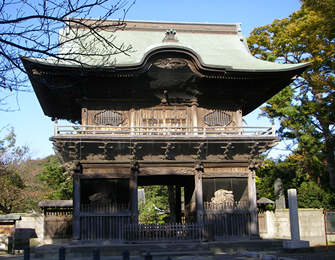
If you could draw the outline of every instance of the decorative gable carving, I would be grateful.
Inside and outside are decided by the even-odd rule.
[[[179,42],[178,38],[176,36],[176,31],[171,29],[169,30],[168,31],[167,29],[166,34],[163,40],[161,41],[166,42]]]
[[[166,58],[164,59],[158,59],[155,63],[154,61],[154,65],[160,68],[165,69],[178,69],[186,66],[187,64],[187,62],[185,60],[177,58]]]

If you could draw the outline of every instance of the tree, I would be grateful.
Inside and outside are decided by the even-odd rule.
[[[286,194],[287,190],[291,188],[297,188],[297,196],[298,206],[301,208],[314,208],[335,209],[335,192],[321,188],[319,184],[312,179],[308,173],[312,170],[308,168],[309,164],[302,164],[303,159],[294,153],[290,155],[284,160],[276,159],[278,160],[264,159],[264,165],[261,166],[256,170],[257,198],[266,197],[274,201],[276,198],[275,196],[274,183],[277,178],[282,179],[284,192]],[[325,168],[322,172],[325,173]],[[322,175],[321,171],[320,175]]]
[[[15,166],[19,163],[23,161],[27,158],[28,151],[28,147],[16,147],[15,144],[16,140],[16,136],[12,127],[4,138],[0,140],[0,201],[0,209],[3,213],[7,214],[11,212],[15,206],[20,205],[27,195],[23,192],[25,186],[21,177],[16,171]]]
[[[328,38],[333,40],[335,37],[335,30],[334,32],[335,24],[335,3],[334,1],[316,0],[301,0],[302,3],[304,7],[311,9],[318,12],[324,17],[323,22],[322,29],[327,36]]]
[[[59,161],[56,156],[50,156],[45,159],[48,160],[44,163],[45,167],[41,174],[38,175],[38,180],[46,185],[49,191],[46,195],[46,199],[57,200],[67,200],[72,199],[73,185],[72,178],[65,168],[61,166]]]
[[[279,136],[284,139],[294,140],[298,147],[294,150],[295,156],[301,157],[301,163],[308,164],[308,169],[325,167],[328,172],[330,188],[335,190],[335,167],[334,154],[335,144],[334,139],[335,131],[334,127],[335,117],[334,111],[335,105],[334,100],[335,84],[334,77],[335,51],[334,30],[334,18],[322,9],[326,5],[333,13],[335,9],[333,1],[312,1],[303,1],[301,9],[293,13],[287,18],[280,20],[275,20],[272,24],[256,28],[252,32],[248,40],[251,53],[259,58],[267,60],[274,56],[277,62],[288,63],[311,62],[310,68],[292,84],[270,100],[262,109],[262,115],[280,121]],[[322,176],[318,176],[318,171],[307,172],[320,184]],[[314,9],[313,3],[318,3],[318,8]],[[325,26],[329,24],[333,27],[328,30]]]
[[[62,53],[62,47],[72,41],[80,42],[90,36],[92,41],[81,45],[86,51],[86,57],[92,56],[97,57],[101,60],[104,61],[112,55],[121,53],[126,54],[131,50],[131,46],[117,45],[113,43],[114,38],[104,38],[102,32],[106,30],[118,30],[123,29],[126,25],[124,18],[128,10],[135,2],[129,5],[127,1],[123,0],[119,0],[112,4],[107,0],[26,0],[22,1],[16,0],[1,0],[0,5],[0,61],[2,65],[0,71],[0,109],[7,111],[5,100],[12,91],[28,91],[26,72],[20,60],[20,55],[39,58],[51,57],[57,62],[66,61],[85,66],[85,62],[67,54],[68,50]],[[115,21],[106,23],[106,20],[111,18],[118,11],[122,11],[121,19]],[[59,30],[65,28],[68,30],[67,36],[62,38],[58,41]],[[102,51],[98,50],[94,47],[97,41],[107,48]],[[92,15],[100,17],[94,20],[88,20]],[[85,30],[78,30],[79,27]],[[32,77],[35,75],[28,75]]]
[[[20,177],[17,173],[11,171],[7,171],[1,168],[0,187],[1,191],[0,196],[0,209],[3,213],[8,214],[12,211],[14,207],[22,203],[26,196],[24,192],[23,193],[24,188],[25,188],[21,178]]]
[[[13,212],[25,212],[33,210],[38,210],[38,202],[47,199],[72,199],[72,177],[62,168],[56,156],[49,156],[43,159],[32,160],[30,157],[29,148],[25,146],[20,147],[16,145],[16,135],[13,128],[10,128],[8,133],[0,141],[0,212],[7,214]]]
[[[10,132],[2,139],[0,139],[0,160],[2,167],[7,166],[16,162],[20,162],[26,160],[30,158],[29,149],[27,146],[17,147],[16,144],[16,135],[13,127],[6,129]]]
[[[163,212],[168,208],[169,203],[168,186],[162,186],[153,185],[144,187],[145,193],[145,203],[139,203],[139,209],[140,213],[139,215],[139,219],[141,223],[152,224],[161,223],[165,223],[165,219],[169,216]]]

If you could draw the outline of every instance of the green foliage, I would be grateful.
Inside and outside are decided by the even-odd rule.
[[[307,172],[309,171],[303,163],[301,163],[304,159],[296,157],[296,153],[283,160],[276,160],[268,159],[264,160],[265,165],[261,166],[256,172],[257,198],[266,197],[274,201],[276,200],[275,196],[274,183],[277,178],[281,179],[283,183],[284,193],[287,194],[287,190],[293,188],[297,188],[297,194],[298,206],[301,208],[314,208],[335,209],[335,193],[326,188],[322,188],[320,184],[320,178],[315,178],[315,181]],[[324,172],[323,176],[327,179],[328,176],[324,168]]]
[[[44,164],[45,168],[40,175],[37,176],[38,180],[46,185],[51,191],[46,197],[47,199],[54,200],[65,200],[72,199],[73,188],[73,184],[72,179],[66,171],[60,164],[58,160],[55,156],[50,156]]]
[[[47,199],[72,199],[72,177],[62,168],[56,156],[50,156],[43,159],[31,160],[29,154],[29,148],[25,146],[21,147],[16,146],[16,136],[13,128],[10,128],[8,133],[0,141],[0,212],[7,214],[13,212],[26,212],[32,210],[39,211],[38,202]]]
[[[324,22],[322,29],[329,39],[334,39],[335,37],[335,30],[334,32],[335,24],[335,2],[330,0],[327,1],[323,0],[301,0],[303,7],[312,9],[314,11],[319,13],[319,15],[324,17],[323,23]]]
[[[150,202],[155,204],[158,209],[165,210],[168,206],[168,188],[167,186],[159,185],[149,185],[151,186],[146,186],[144,187],[146,199],[146,201],[150,201]]]
[[[292,154],[287,160],[287,164],[294,168],[294,176],[301,176],[315,182],[324,189],[335,189],[335,163],[334,159],[335,141],[335,105],[334,101],[335,89],[334,71],[335,67],[335,43],[334,39],[335,24],[334,20],[335,6],[334,1],[330,0],[323,1],[315,0],[302,0],[302,8],[285,19],[274,20],[272,24],[255,28],[248,40],[250,49],[253,55],[264,60],[272,60],[276,56],[276,62],[288,63],[311,62],[309,69],[305,72],[289,86],[271,99],[267,103],[262,109],[262,115],[274,120],[279,120],[280,124],[278,135],[283,139],[293,141],[293,146],[287,148],[292,149]],[[327,171],[328,177],[324,176]]]
[[[18,168],[19,164],[24,162],[29,150],[27,147],[16,147],[16,136],[13,128],[10,128],[8,134],[2,139],[0,139],[0,203],[0,209],[3,213],[8,214],[14,209],[24,202],[27,194],[25,193],[26,187],[23,177],[20,173],[21,173]]]
[[[150,202],[145,203],[147,204],[140,204],[139,211],[140,211],[139,218],[140,223],[149,224],[156,224],[158,223],[163,224],[168,216],[167,214],[163,213],[165,211],[162,211],[156,207],[154,203]]]
[[[141,223],[150,224],[162,223],[166,223],[169,215],[164,212],[168,207],[168,190],[167,186],[159,186],[153,185],[151,186],[147,186],[143,187],[145,191],[145,203],[139,203],[139,219]]]
[[[335,192],[328,192],[319,187],[315,182],[311,181],[310,182],[306,182],[302,183],[300,187],[297,189],[298,197],[298,207],[303,208],[315,208],[334,209],[335,207]]]
[[[8,214],[12,212],[13,208],[24,201],[25,197],[25,195],[23,191],[25,187],[22,180],[18,174],[14,172],[10,171],[5,171],[7,172],[2,171],[1,173],[0,184],[1,193],[0,194],[0,209],[3,213]]]

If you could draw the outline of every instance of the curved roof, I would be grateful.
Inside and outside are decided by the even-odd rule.
[[[111,55],[107,58],[102,59],[100,56],[117,50],[105,45],[104,41],[97,41],[86,29],[75,31],[66,28],[60,31],[60,41],[66,43],[60,48],[59,53],[70,59],[79,60],[83,63],[90,66],[115,67],[123,67],[140,65],[151,52],[158,49],[183,49],[197,56],[201,65],[205,66],[226,68],[231,70],[246,71],[276,71],[293,69],[301,66],[301,64],[281,64],[260,60],[251,55],[248,48],[246,39],[241,33],[240,24],[212,24],[165,22],[126,21],[128,26],[122,30],[109,30],[101,31],[100,34],[107,39],[113,39],[114,46],[132,46],[131,51],[127,55],[122,53]],[[173,40],[166,40],[166,32],[172,30],[175,34]],[[67,42],[65,41],[72,38],[75,33],[81,35],[80,40]],[[76,63],[71,61],[56,62],[59,65],[76,65]],[[55,61],[52,57],[44,60],[38,60],[41,62],[53,63]],[[90,55],[94,52],[97,55]]]
[[[75,30],[66,28],[60,32],[60,42],[63,42],[59,52],[65,59],[47,58],[43,59],[20,57],[27,71],[37,96],[46,115],[56,118],[79,121],[81,117],[81,108],[79,100],[90,98],[97,99],[130,100],[134,101],[147,100],[154,102],[161,100],[163,94],[166,89],[170,96],[176,96],[191,100],[197,100],[203,106],[208,106],[215,102],[224,104],[242,109],[244,115],[249,113],[288,85],[308,67],[309,63],[297,64],[281,64],[263,61],[252,56],[248,49],[246,39],[241,35],[240,24],[209,24],[187,23],[157,22],[142,22],[128,21],[126,29],[115,31],[111,30],[99,31],[100,35],[108,39],[114,39],[113,43],[117,46],[133,46],[129,52],[111,55],[115,50],[110,45],[106,46],[106,42],[93,37],[89,31],[83,29]],[[74,41],[72,34],[80,35]]]

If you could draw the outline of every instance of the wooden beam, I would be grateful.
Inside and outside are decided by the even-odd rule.
[[[82,179],[92,179],[96,178],[103,179],[107,178],[110,179],[110,178],[115,179],[121,179],[123,178],[128,179],[132,176],[131,175],[129,172],[129,168],[127,173],[113,172],[103,172],[87,173],[83,174]]]

